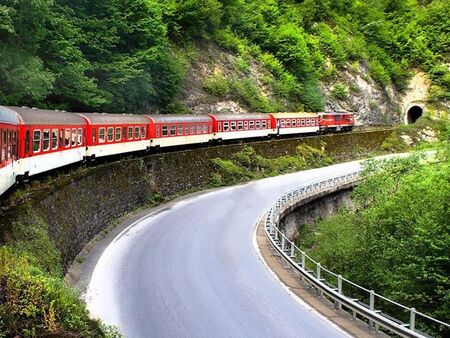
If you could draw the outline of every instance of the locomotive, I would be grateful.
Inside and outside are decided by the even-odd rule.
[[[351,131],[355,123],[353,113],[347,112],[301,113],[275,113],[184,115],[143,115],[87,113],[75,113],[24,107],[12,107],[0,106],[0,196],[21,179],[79,162],[90,159],[154,149],[184,145],[209,143],[219,141],[271,137],[279,135],[296,135],[328,132]]]

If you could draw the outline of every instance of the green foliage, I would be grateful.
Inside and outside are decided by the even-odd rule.
[[[315,148],[305,145],[299,145],[296,150],[296,154],[292,156],[283,156],[273,159],[269,159],[257,154],[253,148],[249,146],[244,147],[242,150],[234,154],[231,159],[213,159],[212,162],[215,170],[210,179],[210,184],[215,187],[234,184],[260,178],[273,176],[298,171],[304,169],[323,166],[331,164],[333,160],[328,156],[324,150]]]
[[[444,321],[448,318],[450,306],[448,295],[450,284],[448,273],[448,249],[450,244],[449,229],[450,174],[448,148],[443,160],[438,163],[426,163],[417,156],[404,159],[390,160],[382,163],[370,162],[366,165],[363,182],[353,192],[354,211],[345,210],[319,223],[314,239],[310,244],[312,255],[327,267],[362,285],[406,305],[415,307],[419,310]],[[420,327],[437,335],[435,328]]]
[[[174,50],[181,50],[194,41],[211,38],[221,46],[238,54],[236,69],[247,74],[249,68],[248,61],[250,56],[259,60],[267,66],[273,78],[268,84],[272,86],[276,97],[269,104],[260,98],[250,102],[248,93],[242,93],[241,99],[254,108],[302,108],[313,111],[323,109],[324,103],[318,80],[334,81],[338,70],[355,61],[368,65],[370,75],[382,88],[393,84],[400,90],[405,90],[411,67],[417,67],[429,72],[433,84],[429,99],[436,103],[450,100],[448,61],[450,53],[449,3],[444,0],[421,1],[413,0],[383,1],[370,0],[363,2],[354,0],[285,2],[261,0],[198,0],[168,1],[154,0],[98,1],[94,4],[86,1],[50,0],[37,1],[5,0],[0,6],[0,42],[2,46],[2,57],[0,61],[0,99],[3,104],[114,112],[147,112],[151,109],[169,112],[173,110],[183,111],[176,101],[190,61],[180,57]]]
[[[0,303],[0,332],[7,336],[16,336],[31,337],[47,335],[65,335],[102,336],[102,327],[96,322],[90,319],[88,312],[75,293],[64,285],[61,279],[49,277],[29,262],[26,255],[17,255],[10,249],[6,247],[0,247],[0,288],[1,292]],[[120,337],[109,330],[111,337]]]
[[[392,152],[402,152],[417,148],[424,149],[431,148],[435,148],[441,144],[445,144],[447,141],[446,130],[448,130],[450,123],[443,120],[434,120],[427,116],[422,116],[416,123],[409,125],[404,125],[396,127],[392,134],[385,140],[381,146],[381,149]],[[432,132],[435,136],[435,140],[424,140],[424,136]]]
[[[247,105],[256,111],[264,112],[268,112],[272,111],[271,101],[265,96],[262,95],[259,89],[251,78],[246,78],[244,79],[238,79],[234,80],[230,83],[230,87],[234,95],[243,103]]]
[[[230,87],[228,81],[224,76],[220,74],[216,74],[206,79],[203,85],[203,89],[210,94],[213,95],[217,96],[222,97],[229,93],[230,89]]]
[[[347,86],[341,83],[336,83],[338,84],[334,85],[331,92],[334,98],[340,100],[345,100],[348,96],[348,90]]]
[[[169,35],[173,38],[180,40],[183,38],[189,39],[203,37],[212,33],[219,28],[222,15],[222,5],[220,1],[214,0],[185,0],[181,1],[175,0],[162,1],[164,20],[168,27]]]

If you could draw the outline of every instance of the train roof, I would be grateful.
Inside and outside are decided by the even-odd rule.
[[[24,107],[5,107],[8,109],[15,112],[19,117],[22,124],[27,125],[85,125],[86,123],[82,117],[77,114],[63,111],[55,110],[50,110],[34,108]]]
[[[144,115],[119,114],[92,113],[84,113],[79,115],[86,118],[91,125],[110,125],[133,124],[149,124],[149,120],[148,116]]]
[[[264,119],[268,119],[271,117],[267,114],[264,114],[252,113],[250,114],[210,114],[209,116],[211,117],[217,121],[240,120]]]
[[[288,118],[301,118],[305,117],[307,118],[316,117],[319,115],[316,113],[298,112],[288,112],[284,113],[271,113],[272,116],[277,119]]]
[[[0,107],[0,123],[5,123],[9,124],[16,125],[20,124],[20,120],[19,117],[16,112],[7,107],[1,106]]]
[[[211,118],[207,115],[167,115],[161,114],[159,115],[149,115],[150,119],[155,123],[188,123],[211,122]]]
[[[330,111],[332,112],[328,111],[330,112],[322,112],[318,114],[321,115],[354,115],[354,113],[349,111]]]

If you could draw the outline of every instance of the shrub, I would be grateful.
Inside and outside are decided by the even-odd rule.
[[[347,86],[341,83],[336,83],[338,84],[334,85],[331,92],[333,97],[338,100],[345,100],[348,96],[348,90]]]
[[[79,300],[77,295],[72,290],[67,288],[60,279],[49,277],[43,274],[41,270],[33,266],[25,255],[17,255],[9,248],[0,246],[0,288],[1,292],[0,301],[0,331],[7,336],[24,336],[65,335],[102,336],[102,325],[90,319],[84,304]],[[117,333],[111,335],[118,337]]]
[[[206,79],[203,85],[203,89],[210,94],[213,95],[221,97],[226,95],[230,92],[230,87],[227,79],[222,75],[214,75]]]

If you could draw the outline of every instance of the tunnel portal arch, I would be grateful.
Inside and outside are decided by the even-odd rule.
[[[411,106],[407,111],[407,123],[410,124],[414,124],[423,114],[423,108],[417,105],[413,105],[415,106]]]

